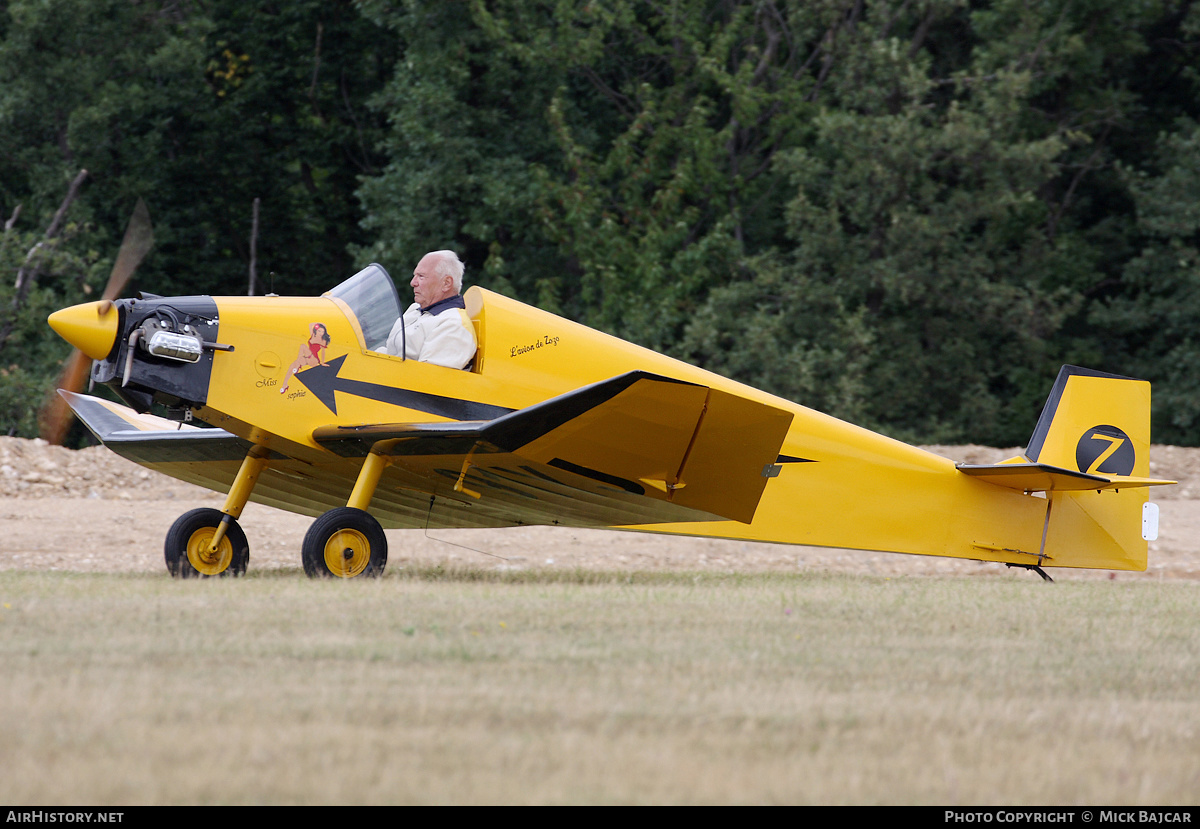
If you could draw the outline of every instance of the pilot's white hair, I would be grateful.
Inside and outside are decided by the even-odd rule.
[[[461,293],[462,289],[463,276],[465,267],[454,251],[450,250],[438,250],[426,255],[435,257],[436,261],[434,272],[436,276],[451,276],[456,293]]]

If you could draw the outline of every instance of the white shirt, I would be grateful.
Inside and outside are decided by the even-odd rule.
[[[403,352],[406,358],[457,369],[465,368],[474,357],[477,347],[473,325],[465,310],[462,297],[457,295],[435,303],[424,311],[414,302],[393,326],[382,352],[399,356]]]

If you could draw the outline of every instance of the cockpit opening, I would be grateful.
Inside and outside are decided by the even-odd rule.
[[[344,302],[355,318],[362,333],[364,346],[368,351],[387,353],[386,344],[393,327],[402,314],[404,309],[392,278],[380,264],[373,263],[324,294]],[[480,346],[466,370],[481,373],[482,331],[480,300],[474,292],[468,291],[464,297],[467,304],[467,312],[474,327],[476,343]]]

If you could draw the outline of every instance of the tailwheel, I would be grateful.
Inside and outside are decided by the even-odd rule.
[[[249,558],[249,546],[245,534],[235,520],[230,519],[224,535],[214,551],[212,541],[225,514],[213,508],[202,508],[189,511],[178,518],[167,533],[164,550],[167,568],[173,577],[186,578],[233,575],[238,576],[245,574]]]
[[[311,578],[324,577],[354,578],[359,576],[376,577],[382,576],[387,561],[387,541],[381,526],[371,515],[362,510],[349,507],[332,509],[316,519],[307,532],[302,547],[302,557],[305,573]]]

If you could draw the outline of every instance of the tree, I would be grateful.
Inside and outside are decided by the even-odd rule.
[[[1095,195],[1109,185],[1102,175],[1114,166],[1107,136],[1133,126],[1138,102],[1123,90],[1123,70],[1145,49],[1139,33],[1149,17],[1146,11],[1107,3],[1033,5],[999,2],[973,8],[961,2],[892,7],[847,3],[821,40],[823,56],[812,139],[786,151],[776,168],[797,188],[787,210],[792,246],[782,251],[785,275],[767,271],[766,280],[812,286],[819,307],[830,308],[826,324],[810,327],[811,315],[777,302],[768,288],[741,290],[755,304],[725,324],[724,336],[734,350],[705,355],[718,368],[739,359],[736,343],[753,341],[753,327],[771,324],[796,356],[836,344],[846,331],[866,331],[875,347],[866,357],[848,360],[846,385],[862,395],[855,400],[812,384],[809,374],[782,379],[765,368],[744,378],[768,382],[783,394],[907,438],[931,441],[976,440],[1008,445],[1025,440],[1057,366],[1083,351],[1094,355],[1094,340],[1069,336],[1091,290],[1106,280],[1096,226],[1112,217],[1096,210]],[[707,339],[694,329],[688,342]]]
[[[158,245],[142,276],[159,293],[239,293],[245,290],[253,199],[263,200],[259,254],[265,269],[280,272],[292,293],[320,292],[352,268],[348,245],[368,241],[355,195],[360,176],[375,173],[382,159],[375,151],[380,123],[365,103],[390,74],[396,46],[358,13],[350,1],[254,5],[217,0],[205,4],[141,3],[130,0],[51,0],[42,4],[17,0],[9,4],[0,50],[0,203],[24,202],[27,217],[51,210],[62,181],[82,165],[92,172],[92,182],[80,201],[80,218],[94,229],[92,243],[115,251],[126,216],[140,195],[146,198],[158,230]]]
[[[60,306],[64,292],[90,293],[89,263],[71,252],[69,244],[79,227],[68,219],[68,214],[88,173],[82,170],[72,182],[63,201],[43,234],[38,235],[17,231],[14,226],[21,211],[19,205],[6,223],[0,242],[0,273],[16,274],[15,282],[0,282],[0,430],[7,435],[36,433],[38,407],[52,388],[51,383],[61,360],[71,348],[44,336],[45,318]]]
[[[252,4],[220,0],[207,5],[200,60],[189,63],[187,82],[175,92],[163,113],[166,156],[159,165],[157,186],[165,197],[165,210],[156,211],[156,224],[165,227],[159,266],[164,286],[174,292],[244,293],[254,200],[261,199],[258,257],[261,271],[278,273],[275,289],[295,294],[320,293],[352,273],[355,264],[348,248],[372,238],[362,225],[365,215],[355,195],[361,177],[377,174],[384,160],[377,150],[383,119],[367,109],[367,102],[389,78],[398,51],[396,43],[359,14],[350,0]],[[268,276],[259,281],[269,290],[272,282]]]
[[[1157,440],[1194,445],[1200,438],[1200,338],[1195,321],[1200,318],[1200,208],[1194,195],[1200,191],[1200,124],[1184,118],[1169,132],[1163,132],[1158,142],[1158,156],[1151,170],[1126,170],[1125,174],[1135,198],[1142,248],[1123,268],[1121,293],[1095,306],[1089,320],[1102,334],[1106,350],[1117,358],[1128,373],[1155,382],[1154,431]]]
[[[389,75],[398,49],[347,1],[249,5],[221,0],[199,4],[123,0],[12,0],[0,11],[0,212],[8,215],[21,204],[12,241],[47,223],[68,181],[83,166],[91,175],[72,211],[71,235],[58,246],[63,262],[86,263],[86,272],[51,275],[42,283],[50,308],[82,301],[104,281],[132,206],[144,195],[156,229],[156,247],[139,273],[139,283],[157,293],[244,293],[254,198],[263,200],[258,254],[263,272],[279,272],[278,289],[298,294],[319,293],[352,272],[348,245],[370,241],[355,194],[360,176],[375,173],[382,160],[375,150],[382,121],[365,104]],[[0,364],[19,364],[42,383],[56,372],[31,368],[27,355],[35,343],[21,339],[23,354],[15,358],[11,337]],[[17,334],[68,353],[44,324],[44,314]]]
[[[362,11],[403,46],[403,56],[386,86],[373,100],[373,108],[388,119],[389,129],[381,147],[390,159],[380,175],[363,180],[359,195],[369,214],[364,223],[376,241],[357,250],[359,260],[377,259],[403,276],[431,249],[455,248],[467,266],[466,280],[538,301],[553,310],[560,308],[555,289],[565,262],[542,226],[540,177],[533,165],[556,168],[555,149],[544,114],[554,91],[565,75],[560,67],[543,63],[531,68],[474,21],[481,9],[472,4],[470,16],[464,15],[464,5],[408,1],[401,3],[364,2]]]
[[[467,16],[412,0],[397,7],[371,4],[373,17],[405,41],[405,60],[381,101],[393,114],[387,171],[362,188],[384,251],[404,249],[409,260],[435,244],[463,249],[480,280],[603,329],[909,439],[1023,441],[1060,363],[1074,361],[1118,369],[1087,317],[1093,304],[1121,292],[1123,265],[1134,253],[1133,199],[1117,161],[1145,158],[1149,127],[1196,99],[1187,77],[1189,3],[1055,2],[932,0],[926,2],[681,0],[668,4],[629,0],[600,4],[550,0],[472,0]]]

